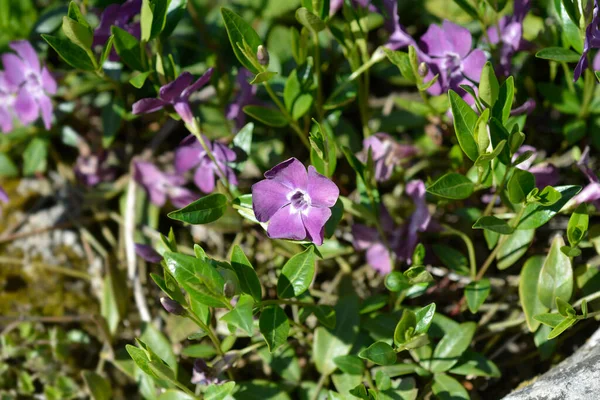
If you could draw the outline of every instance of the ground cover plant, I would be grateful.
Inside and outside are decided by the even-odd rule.
[[[595,331],[600,310],[600,224],[597,220],[600,192],[596,153],[600,148],[600,21],[598,0],[126,0],[0,0],[0,249],[0,394],[3,399],[329,399],[497,399],[550,369],[580,346]]]

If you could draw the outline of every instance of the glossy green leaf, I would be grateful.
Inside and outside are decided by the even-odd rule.
[[[275,109],[261,106],[251,106],[246,106],[242,109],[246,114],[259,121],[269,126],[276,127],[283,127],[288,125],[288,121],[284,114],[279,111]]]
[[[468,0],[453,0],[456,4],[472,18],[477,21],[480,17],[478,12]]]
[[[567,302],[563,300],[559,297],[557,297],[556,300],[556,307],[559,313],[560,314],[565,317],[572,317],[576,315],[576,312],[574,308]]]
[[[541,50],[536,53],[537,58],[545,59],[553,61],[562,62],[578,62],[581,56],[575,52],[571,50],[560,47],[549,47]]]
[[[383,341],[379,341],[374,343],[359,353],[359,357],[370,361],[378,365],[391,365],[396,363],[397,356],[395,351],[390,345]]]
[[[221,317],[221,320],[246,332],[249,336],[253,336],[253,314],[252,310],[254,302],[253,298],[249,295],[244,295],[240,296],[234,309],[230,311]]]
[[[561,315],[557,313],[543,313],[541,314],[533,316],[535,320],[545,325],[549,326],[553,328],[559,325],[566,318]]]
[[[259,278],[252,265],[241,248],[237,244],[233,248],[231,256],[231,265],[238,277],[241,287],[242,292],[246,293],[252,296],[256,302],[260,302],[262,297],[262,290]]]
[[[92,45],[93,39],[93,33],[89,26],[80,23],[75,20],[68,17],[69,16],[63,16],[62,30],[66,37],[74,44],[78,46],[83,49],[90,58],[90,53]]]
[[[520,303],[526,318],[526,322],[530,332],[535,332],[538,328],[540,323],[533,317],[547,312],[548,308],[541,303],[538,296],[538,285],[540,273],[544,262],[544,257],[540,255],[529,258],[526,262],[521,271],[519,282],[519,293]]]
[[[315,259],[314,248],[311,246],[304,251],[292,257],[283,267],[277,283],[277,293],[279,298],[286,298],[297,297],[306,291],[312,282],[315,274]]]
[[[140,338],[152,351],[155,354],[168,365],[176,376],[178,368],[177,358],[170,342],[161,331],[156,328],[150,323],[143,323],[142,325]]]
[[[469,347],[477,326],[477,324],[473,322],[467,322],[459,325],[445,334],[441,341],[439,342],[434,351],[432,360],[430,364],[430,371],[436,373],[446,371],[454,366],[458,361],[463,352]]]
[[[473,229],[484,229],[501,234],[506,235],[511,234],[514,230],[506,221],[498,218],[494,216],[483,216],[478,219],[473,226]]]
[[[151,75],[153,71],[145,71],[147,72],[140,73],[136,75],[129,80],[129,83],[136,88],[140,89],[144,84],[149,76]]]
[[[560,186],[555,188],[561,195],[561,199],[552,205],[550,206],[546,206],[535,204],[528,204],[516,229],[535,229],[547,223],[556,213],[560,211],[565,204],[574,196],[581,191],[581,186]]]
[[[470,398],[466,389],[454,378],[448,375],[442,373],[440,374],[435,374],[432,387],[432,390],[435,396],[440,400],[469,400]]]
[[[481,75],[479,83],[479,98],[487,107],[492,108],[498,98],[499,92],[499,83],[494,71],[492,64],[488,61],[481,72]]]
[[[571,247],[576,247],[579,243],[584,237],[588,229],[589,223],[589,216],[587,210],[587,206],[585,203],[581,203],[573,212],[570,217],[567,229],[567,237]]]
[[[535,176],[531,173],[527,171],[516,168],[513,173],[513,174],[508,182],[507,188],[508,194],[509,199],[512,203],[517,204],[524,202],[526,200],[527,196],[535,187]]]
[[[308,61],[303,68],[292,70],[286,80],[283,95],[286,108],[294,120],[297,120],[309,111],[313,101],[312,95],[309,91],[310,83],[312,79],[312,64]]]
[[[481,354],[473,351],[467,350],[463,355],[458,362],[449,372],[458,375],[466,375],[490,377],[500,377],[501,373],[496,364]]]
[[[184,392],[178,390],[172,389],[168,389],[160,394],[157,399],[158,400],[196,400],[196,398]]]
[[[47,168],[48,147],[49,141],[40,137],[35,137],[29,142],[22,155],[23,159],[23,175],[28,176],[45,172]]]
[[[458,250],[453,247],[442,244],[436,243],[432,245],[432,247],[435,254],[445,266],[458,273],[462,275],[466,275],[470,272],[467,258]]]
[[[42,34],[42,38],[55,50],[62,59],[74,68],[86,71],[92,71],[96,69],[85,50],[74,44],[69,40],[50,35]]]
[[[315,34],[325,29],[326,27],[325,23],[321,19],[306,8],[302,7],[297,10],[295,14],[297,20],[301,25],[305,27],[311,31]]]
[[[221,8],[221,13],[233,51],[237,58],[244,67],[250,71],[256,74],[260,72],[256,66],[257,61],[255,57],[259,46],[262,45],[262,41],[256,32],[249,23],[244,20],[241,16],[226,8]],[[238,45],[242,45],[244,42],[247,43],[253,53],[255,60],[250,60],[240,49]]]
[[[113,43],[116,50],[122,61],[133,70],[144,71],[144,68],[141,56],[141,51],[142,51],[140,43],[135,37],[128,32],[116,26],[112,26],[111,31],[114,37]]]
[[[215,221],[222,217],[227,207],[227,199],[225,195],[218,193],[214,193],[203,197],[178,210],[168,213],[168,217],[172,219],[196,225],[197,224],[207,224]]]
[[[414,312],[406,308],[403,312],[402,317],[396,326],[394,333],[394,343],[396,346],[400,346],[410,340],[415,333],[417,320]]]
[[[422,334],[427,333],[435,315],[436,306],[434,302],[430,304],[421,308],[415,312],[416,320],[415,330],[415,334]]]
[[[411,285],[411,284],[404,274],[398,271],[394,271],[386,276],[384,283],[387,289],[393,292],[398,292],[402,290],[408,289]]]
[[[84,381],[88,392],[93,400],[108,400],[112,399],[112,390],[110,382],[105,378],[98,374],[92,371],[82,371],[81,375]]]
[[[205,400],[222,400],[227,398],[233,391],[236,384],[237,383],[229,381],[231,382],[217,383],[212,384],[205,390],[203,398]]]
[[[492,109],[492,116],[498,120],[502,124],[507,122],[511,111],[514,99],[514,78],[510,75],[500,87],[499,91],[498,98]]]
[[[490,142],[489,134],[487,125],[489,120],[490,114],[490,109],[486,108],[481,114],[478,118],[473,133],[475,141],[477,145],[479,154],[485,154],[489,146]]]
[[[478,118],[477,114],[457,93],[450,89],[449,94],[449,98],[453,116],[455,132],[460,146],[469,159],[475,161],[479,155],[477,143],[475,141],[473,134]]]
[[[399,51],[395,51],[391,50],[386,47],[382,47],[383,50],[389,61],[398,67],[403,77],[412,83],[416,83],[416,77],[413,70],[407,53]]]
[[[270,80],[276,75],[277,75],[277,72],[271,71],[265,71],[258,73],[250,82],[250,84],[255,85],[261,84]]]
[[[343,372],[352,375],[357,375],[361,376],[364,372],[365,368],[363,361],[358,357],[354,355],[346,355],[344,356],[338,356],[333,360],[337,367]]]
[[[564,245],[564,241],[562,237],[556,236],[553,241],[547,257],[545,260],[540,273],[538,285],[538,296],[543,305],[550,309],[554,306],[556,297],[559,297],[566,301],[570,299],[573,289],[573,273],[570,258],[563,254],[559,249]]]
[[[559,192],[551,186],[546,186],[540,193],[539,191],[537,202],[544,206],[549,206],[553,205],[560,200],[562,196],[560,192]]]
[[[490,293],[491,287],[490,283],[488,279],[485,278],[481,280],[469,283],[465,288],[465,296],[468,308],[472,313],[476,313],[484,302]]]
[[[427,192],[442,198],[454,200],[466,199],[474,192],[475,186],[472,181],[463,175],[456,173],[449,173],[441,177],[427,188]]]
[[[268,306],[262,310],[259,320],[260,331],[264,338],[268,346],[270,352],[272,353],[281,346],[286,343],[290,328],[290,325],[286,313],[278,306]]]
[[[577,319],[573,317],[568,317],[570,318],[566,318],[553,329],[548,336],[548,339],[552,339],[558,336],[566,330],[572,326],[578,321]]]

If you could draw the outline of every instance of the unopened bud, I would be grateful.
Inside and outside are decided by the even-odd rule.
[[[235,294],[236,290],[236,286],[234,282],[230,281],[226,281],[223,288],[223,293],[226,298],[232,298]]]
[[[262,65],[268,65],[269,63],[269,55],[267,50],[263,45],[259,45],[257,51],[257,56],[258,62]]]
[[[418,67],[418,73],[421,77],[425,77],[429,72],[429,70],[428,66],[425,62],[421,62]]]
[[[162,305],[166,311],[172,314],[178,315],[182,315],[185,314],[185,310],[180,304],[173,300],[169,298],[165,297],[160,297],[160,301]]]

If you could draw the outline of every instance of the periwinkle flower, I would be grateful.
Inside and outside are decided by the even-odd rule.
[[[584,173],[589,182],[580,193],[579,193],[569,202],[576,205],[589,202],[594,204],[598,208],[600,209],[600,180],[597,175],[593,171],[590,165],[589,152],[589,146],[587,146],[582,154],[580,159],[577,163],[578,168]]]
[[[540,152],[534,147],[527,145],[522,145],[515,153],[512,158],[513,162],[520,156],[526,152],[529,151],[533,152],[532,156],[527,160],[518,165],[519,169],[530,171],[535,176],[536,182],[536,187],[541,190],[547,186],[555,186],[559,181],[559,176],[558,169],[551,163],[542,161],[534,165],[535,160],[541,158]]]
[[[183,207],[196,200],[199,196],[183,186],[186,182],[185,178],[178,174],[166,173],[163,172],[150,162],[136,161],[134,166],[135,172],[134,178],[137,182],[144,187],[148,194],[152,203],[158,206],[164,206],[168,197],[175,207]]]
[[[7,133],[11,132],[13,128],[13,118],[15,115],[14,104],[18,90],[17,86],[12,84],[7,80],[3,71],[0,71],[0,131]]]
[[[487,60],[484,51],[477,49],[472,49],[472,40],[471,33],[465,28],[445,20],[441,26],[432,24],[421,38],[421,49],[429,58],[425,60],[429,66],[429,73],[425,80],[429,81],[438,73],[440,78],[427,90],[433,95],[439,95],[450,89],[463,93],[460,84],[470,84],[474,82],[479,82],[482,70]]]
[[[141,12],[142,0],[128,0],[122,4],[110,4],[102,13],[99,24],[94,33],[94,38],[93,45],[95,49],[98,46],[104,46],[111,35],[111,27],[116,26],[126,31],[135,37],[139,39],[141,35],[140,21],[134,21],[134,17]],[[114,47],[109,55],[109,61],[118,61],[119,59]]]
[[[50,129],[51,123],[53,106],[49,96],[55,94],[57,89],[56,82],[46,67],[42,67],[35,51],[29,42],[23,40],[10,43],[10,48],[17,53],[6,53],[2,55],[2,61],[5,71],[0,83],[0,98],[7,99],[6,104],[0,104],[0,118],[10,118],[13,112],[24,126],[35,121],[41,115],[46,129]],[[2,130],[12,127],[10,122],[2,122]],[[17,90],[15,100],[10,99],[13,90]]]
[[[510,111],[510,115],[512,116],[516,116],[524,114],[528,115],[532,113],[536,106],[537,105],[535,100],[531,98],[527,99],[522,105],[515,108]]]
[[[148,245],[139,243],[135,243],[135,251],[136,255],[140,257],[146,261],[152,263],[160,263],[163,258],[153,247]]]
[[[401,25],[398,13],[398,0],[382,0],[387,14],[385,22],[385,27],[391,34],[385,46],[392,50],[396,50],[411,45],[418,49],[418,47],[414,39],[407,33],[402,25]]]
[[[161,304],[165,310],[171,314],[183,316],[186,312],[185,309],[177,302],[167,297],[160,297],[160,300]]]
[[[238,71],[237,80],[240,89],[233,102],[228,105],[226,112],[226,119],[235,121],[236,127],[237,129],[241,129],[244,125],[246,120],[246,115],[243,111],[243,107],[255,103],[255,99],[258,87],[249,83],[248,80],[252,75],[247,69],[242,68]]]
[[[574,70],[574,83],[578,80],[583,72],[588,66],[588,54],[590,50],[596,48],[596,49],[600,48],[600,27],[599,0],[594,0],[594,5],[592,19],[589,25],[587,26],[585,34],[583,52],[579,61]]]
[[[77,159],[74,168],[75,175],[81,182],[87,186],[94,186],[102,182],[109,181],[115,177],[115,170],[108,163],[108,152],[102,152],[98,154],[80,154]]]
[[[219,380],[215,373],[215,370],[207,365],[205,361],[201,359],[196,359],[194,363],[192,374],[191,383],[199,385],[209,385],[219,383]]]
[[[173,81],[161,87],[159,91],[159,98],[148,98],[142,99],[133,104],[132,111],[133,114],[151,113],[172,105],[175,110],[186,123],[193,123],[193,115],[189,103],[189,99],[190,95],[204,86],[209,82],[213,72],[213,68],[209,68],[199,79],[193,82],[193,76],[188,72],[183,73]]]
[[[237,185],[237,178],[233,169],[229,164],[236,160],[236,153],[225,145],[217,141],[210,141],[207,137],[203,135],[204,141],[211,152],[216,162],[211,159],[208,154],[194,136],[188,136],[182,143],[175,153],[175,165],[176,171],[180,174],[195,168],[193,180],[197,187],[204,193],[211,193],[215,187],[215,180],[219,177],[223,178],[221,172],[223,172],[229,184],[233,185]]]
[[[339,189],[332,181],[317,172],[313,166],[308,166],[308,171],[300,161],[295,158],[291,158],[275,166],[264,174],[266,179],[254,184],[252,188],[253,209],[257,220],[264,223],[268,222],[267,234],[272,238],[279,239],[307,240],[319,245],[323,244],[324,234],[324,227],[331,214],[330,208],[334,206],[339,196]]]
[[[394,168],[408,158],[414,156],[417,152],[416,147],[409,145],[403,145],[396,142],[390,135],[383,133],[377,133],[363,140],[363,151],[356,156],[365,163],[367,162],[368,152],[370,148],[374,163],[375,173],[375,179],[380,182],[388,180],[391,176]]]
[[[0,201],[2,201],[4,203],[8,203],[9,201],[9,197],[5,190],[1,187],[0,188]]]

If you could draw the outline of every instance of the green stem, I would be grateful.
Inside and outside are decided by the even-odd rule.
[[[581,320],[589,319],[600,315],[600,311],[595,311],[597,312],[588,313],[587,316],[583,317],[584,316],[577,316],[576,319]]]
[[[594,96],[595,87],[596,87],[594,80],[595,80],[594,75],[589,69],[586,69],[584,73],[584,88],[582,104],[581,111],[579,115],[580,119],[586,119],[589,113],[589,108],[592,100]]]
[[[296,121],[292,117],[288,112],[285,106],[279,99],[267,81],[262,83],[271,98],[289,122],[291,126],[307,149],[310,151],[311,147],[307,137],[304,134]]]
[[[475,280],[477,275],[477,269],[476,258],[475,254],[474,247],[470,238],[464,233],[449,226],[449,225],[444,224],[442,225],[447,231],[448,229],[448,234],[454,235],[460,237],[466,245],[469,257],[471,276],[472,279]]]
[[[311,400],[317,400],[319,399],[319,395],[325,383],[329,376],[329,374],[322,374],[318,382]]]
[[[495,204],[496,200],[499,195],[504,189],[508,175],[511,169],[511,167],[506,165],[506,169],[500,184],[495,191],[491,200],[488,204],[484,212],[483,216],[489,216],[491,213]]]
[[[565,80],[567,81],[567,85],[569,89],[572,93],[576,94],[576,92],[574,84],[572,80],[572,78],[571,71],[566,62],[562,62],[560,63],[563,69],[565,76]]]
[[[588,303],[599,298],[600,298],[600,291],[597,292],[592,294],[584,297],[580,299],[573,304],[573,307],[577,307],[581,305],[585,299]]]

